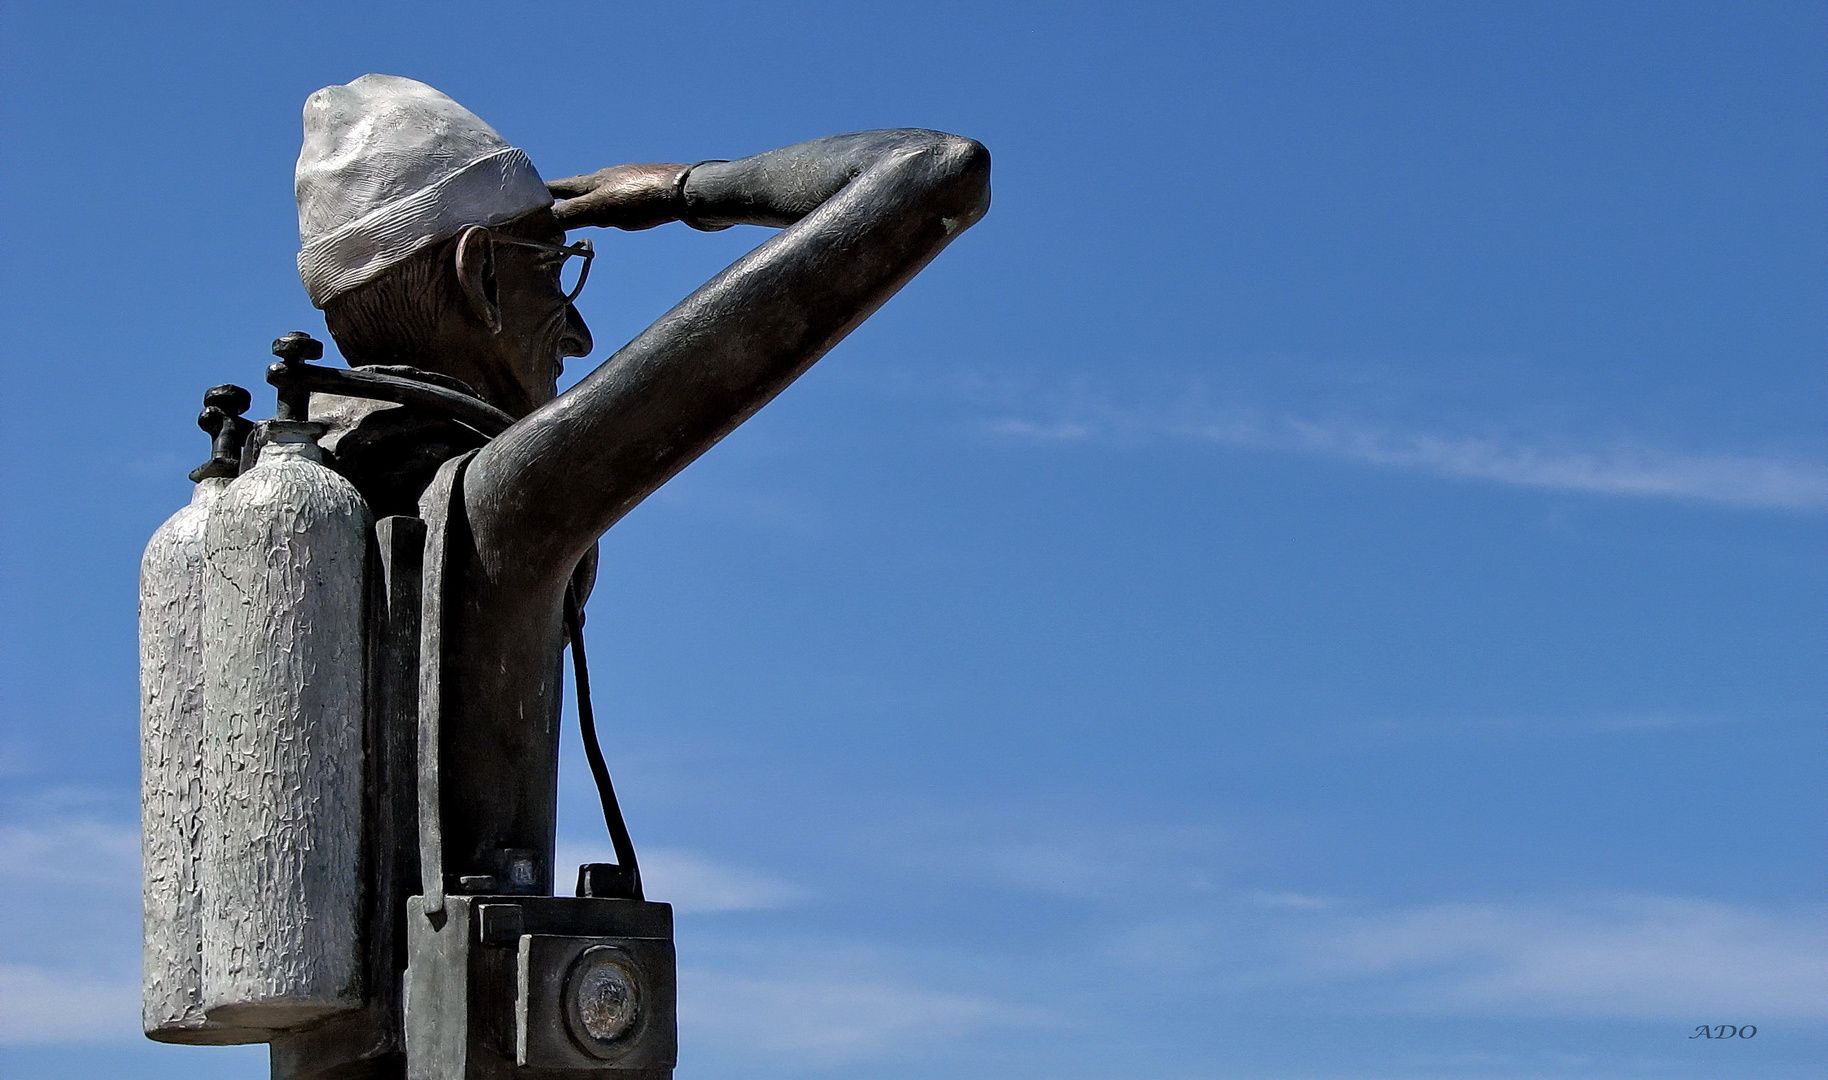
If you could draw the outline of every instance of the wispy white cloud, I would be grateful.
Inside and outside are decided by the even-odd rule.
[[[63,886],[93,886],[138,890],[140,846],[137,826],[88,818],[62,819],[0,826],[0,866],[6,866],[15,880],[40,885]]]
[[[640,868],[646,894],[655,899],[670,902],[679,913],[708,913],[782,908],[802,902],[810,897],[810,891],[780,878],[676,849],[645,848],[640,851]],[[567,847],[558,852],[558,865],[564,869],[588,862],[614,860],[608,851],[582,847]]]
[[[1156,406],[1123,405],[1080,390],[1048,416],[1004,415],[986,421],[986,429],[997,435],[1035,440],[1080,441],[1106,437],[1170,437],[1270,451],[1317,455],[1445,477],[1544,489],[1646,498],[1664,498],[1734,506],[1799,511],[1828,510],[1828,463],[1769,454],[1691,452],[1628,439],[1584,439],[1546,434],[1527,436],[1421,430],[1344,418],[1319,418],[1208,404],[1200,394],[1186,394]]]
[[[1449,903],[1369,910],[1301,894],[1253,893],[1238,908],[1143,920],[1108,937],[1102,952],[1113,959],[1195,987],[1225,985],[1240,993],[1295,995],[1309,1011],[1510,1017],[1553,1016],[1681,1021],[1696,1016],[1745,1017],[1749,1020],[1828,1020],[1828,940],[1820,911],[1774,911],[1687,897],[1639,896],[1586,899],[1551,898],[1509,903]],[[1278,897],[1299,898],[1299,903],[1262,903]]]
[[[979,849],[959,846],[955,866],[981,883],[1078,901],[1112,927],[1093,948],[1170,996],[1248,995],[1258,1002],[1282,997],[1305,1011],[1511,1018],[1541,1016],[1678,1021],[1694,1016],[1741,1016],[1791,1020],[1828,1020],[1828,913],[1817,907],[1773,907],[1678,895],[1546,895],[1495,901],[1370,905],[1346,895],[1260,881],[1257,860],[1231,857],[1226,830],[1133,829],[1122,837],[1047,829],[1023,818],[991,825],[978,815]],[[1715,720],[1654,714],[1595,717],[1562,724],[1562,733],[1662,731]],[[1546,721],[1498,726],[1539,734]],[[1059,948],[1047,964],[1080,953],[1077,944]],[[1149,884],[1143,889],[1110,889],[1113,880]],[[1105,883],[1104,889],[1063,888],[1088,881]]]
[[[0,963],[0,1046],[22,1046],[129,1039],[139,1035],[139,984],[137,974],[103,978],[67,969]]]
[[[1819,912],[1778,913],[1690,898],[1633,897],[1577,904],[1452,904],[1334,919],[1296,936],[1291,957],[1300,973],[1323,979],[1348,979],[1376,988],[1376,997],[1405,1011],[1626,1018],[1684,1019],[1699,1016],[1821,1020],[1828,1017],[1828,939]]]
[[[826,969],[776,975],[687,968],[680,973],[681,1038],[702,1037],[730,1049],[794,1056],[798,1064],[829,1065],[879,1056],[907,1046],[945,1044],[990,1030],[1044,1026],[1050,1021],[1045,1013],[966,993],[933,990],[882,973]]]
[[[1337,902],[1331,898],[1317,895],[1284,891],[1254,890],[1245,894],[1244,899],[1247,903],[1260,907],[1274,909],[1291,909],[1307,911],[1325,910],[1336,906]]]
[[[1627,443],[1586,447],[1555,441],[1536,443],[1489,437],[1457,437],[1425,432],[1390,431],[1348,423],[1312,421],[1285,417],[1279,431],[1255,444],[1226,429],[1212,429],[1204,437],[1348,458],[1373,464],[1414,469],[1446,477],[1491,481],[1521,486],[1627,496],[1672,498],[1761,508],[1808,510],[1828,509],[1828,467],[1812,462],[1743,455],[1703,455]]]
[[[38,816],[0,826],[0,866],[6,866],[13,886],[0,894],[0,925],[9,931],[0,941],[0,1045],[17,1046],[126,1040],[139,1037],[139,836],[135,825],[78,814],[74,816]]]
[[[986,429],[996,434],[1045,440],[1067,441],[1091,438],[1099,433],[1099,428],[1087,423],[1062,421],[1044,422],[1008,417],[987,422]]]

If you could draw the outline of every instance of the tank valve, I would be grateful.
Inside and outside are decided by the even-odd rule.
[[[324,354],[323,344],[302,331],[294,331],[274,340],[271,351],[281,362],[269,366],[266,380],[278,390],[278,405],[274,419],[302,421],[308,419],[310,390],[300,366],[305,362],[321,359]]]
[[[189,477],[194,483],[210,478],[235,478],[239,472],[243,447],[254,425],[242,417],[251,405],[251,396],[248,390],[232,384],[224,384],[210,388],[203,397],[204,407],[198,418],[198,426],[212,437],[211,459],[190,472]]]

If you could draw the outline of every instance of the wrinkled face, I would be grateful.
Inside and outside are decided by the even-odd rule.
[[[496,242],[493,249],[493,288],[502,323],[496,338],[496,370],[490,372],[489,394],[513,415],[522,415],[555,398],[564,357],[588,355],[593,345],[589,330],[574,306],[568,302],[559,278],[564,257],[558,253]],[[525,239],[563,246],[567,237],[548,210],[541,210],[512,222],[502,231]]]

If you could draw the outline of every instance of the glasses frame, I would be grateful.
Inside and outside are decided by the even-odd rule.
[[[595,252],[593,242],[586,238],[569,245],[555,244],[507,236],[489,229],[490,238],[496,243],[562,254],[565,258],[578,257],[583,260],[578,281],[565,297],[566,304],[573,303],[581,293],[588,279]],[[559,265],[561,273],[564,264],[562,259]]]

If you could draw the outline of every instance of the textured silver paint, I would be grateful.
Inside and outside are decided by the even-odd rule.
[[[473,225],[497,225],[553,203],[552,197],[525,153],[509,145],[495,130],[457,102],[424,83],[398,76],[367,74],[345,85],[325,87],[308,97],[303,111],[304,137],[295,178],[300,233],[299,272],[314,305],[323,308],[331,299],[374,279],[428,245]]]
[[[361,1005],[361,869],[365,582],[371,514],[353,485],[324,466],[311,434],[316,425],[268,422],[269,439],[255,466],[232,483],[213,508],[206,532],[204,785],[202,964],[204,1009],[213,1022],[281,1030],[292,1029]]]
[[[143,1028],[149,1037],[166,1042],[220,1044],[264,1041],[265,1032],[231,1029],[205,1020],[201,992],[201,904],[198,883],[202,823],[204,550],[208,513],[230,481],[212,477],[195,485],[191,502],[166,521],[151,537],[142,559],[140,584],[143,924]]]

